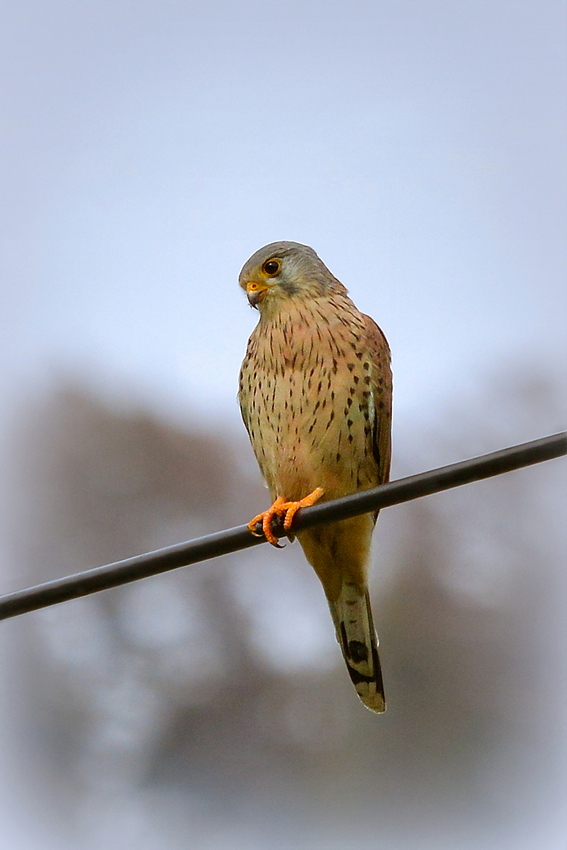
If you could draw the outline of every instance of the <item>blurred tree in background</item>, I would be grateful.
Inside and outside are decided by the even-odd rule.
[[[30,801],[43,799],[55,822],[64,823],[76,848],[351,848],[370,840],[373,848],[555,848],[562,828],[565,767],[565,616],[564,535],[559,502],[564,502],[564,467],[560,460],[383,511],[375,536],[374,608],[381,642],[389,710],[380,718],[361,708],[343,667],[323,595],[297,544],[278,554],[266,546],[22,617],[11,654],[17,677],[10,702],[17,746]],[[268,502],[246,441],[218,422],[182,431],[141,412],[115,410],[83,391],[68,388],[26,412],[18,447],[14,587],[39,582],[245,522]],[[513,380],[507,375],[478,397],[451,401],[439,423],[421,424],[419,438],[401,433],[395,443],[396,475],[408,474],[560,430],[559,402],[544,378],[523,375]]]

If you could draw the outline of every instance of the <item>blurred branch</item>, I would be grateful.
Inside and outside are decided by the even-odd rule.
[[[388,483],[384,485],[301,510],[293,521],[293,532],[316,525],[347,518],[405,502],[475,481],[484,479],[567,454],[567,431],[554,435]],[[4,619],[111,588],[154,575],[264,543],[266,538],[253,536],[245,525],[233,528],[49,582],[0,597],[0,619]],[[285,536],[282,528],[273,523],[273,530],[277,537]]]

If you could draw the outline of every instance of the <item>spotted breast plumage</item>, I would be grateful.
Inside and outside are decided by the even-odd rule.
[[[249,341],[240,376],[239,403],[252,446],[274,504],[248,524],[254,534],[259,520],[269,542],[278,545],[269,525],[276,514],[284,518],[284,528],[289,531],[295,511],[320,499],[330,500],[386,482],[389,476],[392,387],[389,346],[377,323],[356,308],[342,283],[335,278],[311,248],[294,242],[275,242],[257,251],[245,264],[238,279],[252,306],[259,308],[260,319]],[[385,711],[384,691],[368,591],[368,576],[371,540],[376,514],[368,514],[300,531],[297,536],[324,589],[348,671],[362,702],[374,712]]]

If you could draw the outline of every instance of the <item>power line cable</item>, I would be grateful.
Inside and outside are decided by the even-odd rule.
[[[320,524],[369,512],[505,473],[567,454],[567,431],[394,481],[332,501],[324,502],[302,510],[295,516],[292,528],[293,532]],[[253,536],[244,525],[164,548],[8,594],[0,598],[0,619],[5,619],[111,588],[154,575],[264,543],[266,538]],[[274,533],[279,537],[285,536],[282,527],[273,522]]]

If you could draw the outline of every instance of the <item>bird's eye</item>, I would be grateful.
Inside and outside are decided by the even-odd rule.
[[[280,271],[281,265],[280,261],[275,259],[270,259],[264,263],[262,268],[265,273],[270,276],[274,276]]]

